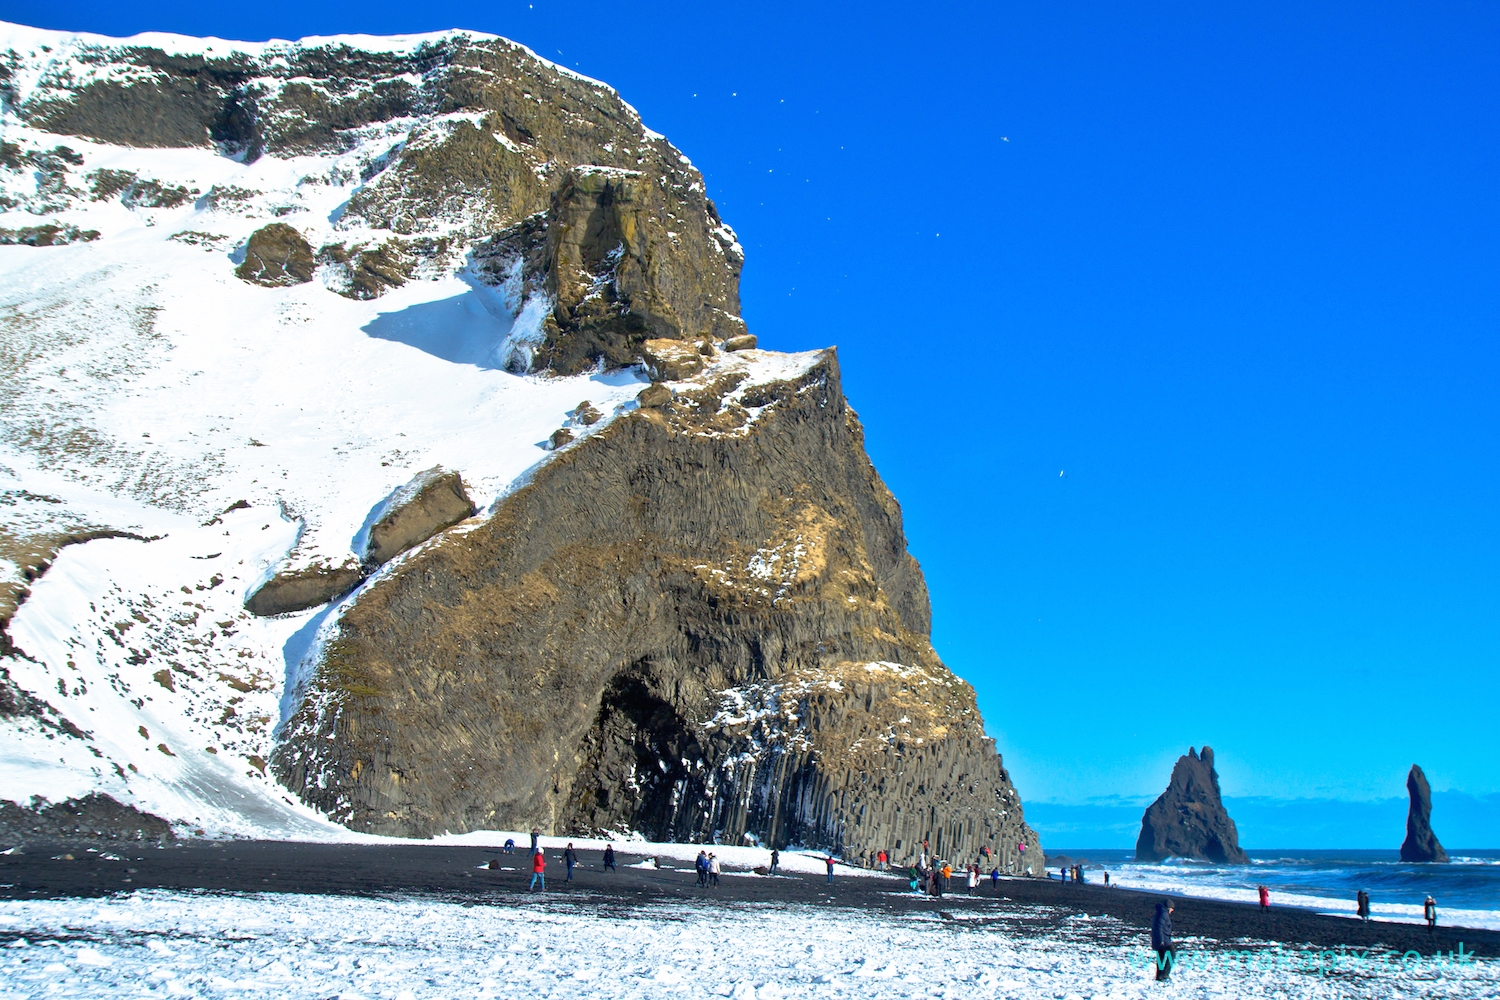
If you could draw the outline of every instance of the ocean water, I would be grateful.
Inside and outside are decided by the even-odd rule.
[[[1362,888],[1370,893],[1373,919],[1421,922],[1424,898],[1430,894],[1437,901],[1440,924],[1500,929],[1500,851],[1453,851],[1449,865],[1401,863],[1395,850],[1305,850],[1249,851],[1250,866],[1228,866],[1176,859],[1157,864],[1135,862],[1132,850],[1078,850],[1052,851],[1048,859],[1063,855],[1086,863],[1085,876],[1090,883],[1102,883],[1104,870],[1110,873],[1112,883],[1127,887],[1191,896],[1250,902],[1258,901],[1257,885],[1268,886],[1272,906],[1289,906],[1354,917],[1356,892]],[[1050,876],[1057,879],[1057,864],[1051,865]]]

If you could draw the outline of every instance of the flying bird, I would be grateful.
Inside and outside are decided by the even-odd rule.
[[[1066,478],[1067,475],[1064,469],[1059,472],[1059,478]]]

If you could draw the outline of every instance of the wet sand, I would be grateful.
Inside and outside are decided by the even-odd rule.
[[[641,856],[619,852],[617,872],[603,871],[600,852],[582,851],[573,883],[566,882],[560,849],[548,848],[547,892],[527,892],[531,865],[523,847],[513,854],[466,846],[314,844],[258,841],[194,842],[170,845],[29,843],[0,858],[0,899],[90,897],[148,889],[189,890],[236,893],[300,893],[387,897],[429,896],[451,902],[585,908],[598,913],[639,913],[658,903],[700,900],[704,906],[747,904],[805,904],[960,921],[966,927],[1051,937],[1065,926],[1071,936],[1081,932],[1101,944],[1144,946],[1158,894],[1029,878],[1002,879],[996,891],[986,880],[970,899],[964,888],[939,899],[910,893],[905,878],[837,874],[831,887],[823,876],[793,874],[773,878],[727,870],[717,888],[700,888],[688,862],[661,860],[661,869],[632,867]],[[1206,947],[1231,947],[1247,940],[1279,943],[1289,947],[1416,950],[1425,955],[1464,948],[1485,958],[1500,958],[1500,931],[1368,922],[1283,907],[1262,913],[1253,905],[1175,896],[1175,937]]]

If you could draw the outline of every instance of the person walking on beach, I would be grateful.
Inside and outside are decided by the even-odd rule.
[[[913,892],[917,892],[923,876],[921,871],[917,865],[912,865],[909,870],[909,881],[910,887]]]
[[[708,882],[708,862],[706,850],[700,850],[695,862],[695,868],[697,876],[696,885],[702,887],[706,887]]]
[[[1105,887],[1109,887],[1110,883],[1110,873],[1106,871],[1103,874],[1103,882]]]
[[[530,849],[533,856],[539,848],[539,839],[541,831],[537,828],[532,828],[530,835]]]
[[[566,869],[566,874],[565,881],[569,882],[573,881],[573,871],[578,861],[578,857],[572,842],[568,842],[564,852],[564,858]]]
[[[1169,901],[1157,902],[1151,930],[1151,944],[1157,955],[1156,981],[1168,981],[1174,959],[1173,950],[1171,916],[1174,908]]]
[[[769,870],[771,875],[775,876],[779,861],[779,851],[773,848],[770,855],[770,863]]]
[[[990,873],[990,877],[992,884],[992,890],[998,895],[998,884],[1000,877],[1000,872],[998,866],[995,866]]]
[[[972,895],[979,882],[978,868],[977,864],[971,866],[968,872],[967,882],[968,894]]]
[[[1263,884],[1258,886],[1259,905],[1262,913],[1268,913],[1269,909],[1269,891],[1267,886]]]
[[[888,871],[888,854],[886,850],[882,849],[877,854],[877,863],[880,871]]]
[[[1356,909],[1357,915],[1363,922],[1368,922],[1370,918],[1370,900],[1368,892],[1361,888],[1357,893],[1356,900]]]
[[[1437,919],[1437,910],[1435,899],[1429,894],[1424,901],[1424,918],[1430,933],[1434,930]]]
[[[710,853],[709,858],[709,873],[710,885],[717,888],[722,870],[720,861],[714,853]]]
[[[545,856],[542,851],[538,850],[533,853],[533,874],[528,891],[535,891],[539,885],[541,890],[545,892]]]
[[[616,864],[615,853],[611,844],[607,844],[603,857],[603,866],[606,871],[616,871]]]
[[[833,885],[834,879],[835,858],[827,855],[824,859],[827,869],[827,880],[829,885]]]

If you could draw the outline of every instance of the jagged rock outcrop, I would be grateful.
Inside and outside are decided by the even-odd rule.
[[[474,252],[477,264],[495,282],[513,281],[521,297],[541,297],[550,305],[543,326],[545,346],[514,366],[525,371],[545,368],[564,375],[582,371],[602,360],[609,367],[629,366],[641,358],[649,341],[743,338],[745,326],[737,314],[738,249],[720,225],[713,229],[713,258],[667,229],[663,220],[673,217],[662,186],[640,171],[586,164],[567,171],[551,197],[549,209],[502,232]],[[714,275],[720,260],[734,263],[723,279],[705,283],[699,267]]]
[[[352,560],[336,565],[321,562],[282,571],[273,575],[246,599],[245,608],[253,614],[264,617],[297,612],[322,605],[349,591],[363,579],[365,574],[359,564]]]
[[[580,371],[602,356],[611,365],[635,363],[634,347],[648,337],[729,337],[745,333],[737,293],[743,250],[704,192],[703,176],[665,139],[644,129],[637,115],[613,90],[546,63],[509,40],[454,31],[407,51],[367,51],[341,44],[272,43],[256,55],[234,51],[221,56],[172,54],[148,45],[77,43],[73,61],[112,67],[80,85],[67,60],[50,65],[17,100],[9,66],[0,65],[0,88],[24,123],[43,131],[138,147],[211,147],[245,160],[344,151],[388,129],[389,147],[364,167],[367,177],[340,214],[340,227],[366,227],[392,235],[382,243],[330,244],[317,255],[336,272],[328,284],[350,297],[369,298],[406,281],[421,266],[444,266],[462,260],[473,242],[545,213],[545,251],[526,279],[553,301],[547,348],[532,364],[560,372]],[[265,266],[246,260],[241,277],[274,283],[308,280],[314,261],[281,222],[267,228]],[[202,196],[209,204],[255,194],[215,189]]]
[[[306,239],[294,228],[283,223],[272,223],[254,232],[246,245],[245,258],[236,271],[236,276],[243,280],[269,287],[292,285],[309,282],[314,278],[315,263],[312,250]]]
[[[966,859],[987,844],[1014,864],[1020,842],[1034,865],[1042,856],[1002,762],[983,730],[972,689],[944,668],[929,644],[929,605],[920,570],[905,548],[900,509],[864,455],[860,425],[841,395],[836,357],[827,351],[795,380],[752,385],[742,355],[724,355],[666,405],[637,411],[564,451],[461,539],[441,538],[373,581],[346,612],[272,764],[290,789],[356,830],[421,835],[502,825],[578,833],[633,829],[657,838],[890,849],[905,857],[925,838],[939,854]]]
[[[459,473],[436,466],[419,473],[376,506],[359,545],[359,559],[335,564],[323,560],[280,570],[250,594],[245,603],[246,609],[257,616],[274,616],[318,607],[348,592],[382,564],[476,513]]]
[[[367,565],[379,565],[431,538],[440,531],[474,515],[475,509],[458,472],[435,467],[418,474],[386,500],[372,520],[362,554]]]
[[[34,802],[26,807],[10,801],[0,801],[0,839],[12,843],[37,839],[158,841],[176,840],[171,825],[160,817],[121,803],[108,795],[96,793],[58,803]]]
[[[1192,748],[1176,762],[1167,789],[1145,812],[1136,848],[1136,860],[1141,861],[1161,861],[1170,856],[1231,864],[1249,864],[1249,858],[1239,846],[1236,826],[1223,806],[1212,749],[1205,745],[1199,754]]]
[[[1432,808],[1430,787],[1423,770],[1414,763],[1409,772],[1406,784],[1409,796],[1409,807],[1406,836],[1400,850],[1400,858],[1403,862],[1426,863],[1447,863],[1450,859],[1432,829],[1430,821]]]

